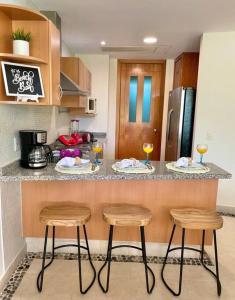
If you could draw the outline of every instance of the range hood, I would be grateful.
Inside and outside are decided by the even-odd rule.
[[[85,91],[80,88],[78,84],[77,84],[69,77],[63,72],[61,70],[60,75],[60,81],[62,92],[63,95],[76,96],[88,96],[88,91]]]

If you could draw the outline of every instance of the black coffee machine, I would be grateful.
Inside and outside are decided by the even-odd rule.
[[[20,131],[19,131],[21,147],[21,166],[25,168],[42,168],[47,166],[47,157],[48,153],[47,148],[50,146],[44,145],[47,141],[47,132],[43,130],[22,130]]]

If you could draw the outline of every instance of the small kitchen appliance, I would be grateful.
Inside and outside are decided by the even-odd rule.
[[[92,114],[96,114],[97,106],[97,99],[92,97],[87,97],[87,102],[85,110],[85,112],[89,114],[89,113]]]
[[[21,166],[25,168],[42,168],[47,166],[47,161],[49,145],[45,145],[47,141],[47,132],[43,130],[21,130],[20,132],[19,130],[21,149]]]

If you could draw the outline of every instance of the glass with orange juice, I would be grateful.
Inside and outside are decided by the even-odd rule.
[[[208,150],[208,145],[204,144],[198,144],[196,150],[197,148],[197,151],[200,155],[200,162],[202,165],[203,161],[203,156]]]
[[[144,143],[143,146],[143,150],[146,154],[146,159],[145,163],[148,164],[149,162],[149,155],[153,150],[153,144],[149,143]]]
[[[95,142],[92,147],[92,150],[95,154],[96,159],[95,157],[95,163],[98,164],[102,162],[100,161],[99,160],[99,155],[103,150],[103,144],[99,142]]]

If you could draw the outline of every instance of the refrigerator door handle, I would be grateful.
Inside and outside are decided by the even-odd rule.
[[[170,133],[171,119],[172,113],[175,111],[172,109],[170,109],[168,113],[168,122],[167,126],[168,124],[167,129],[167,141],[169,141]]]

